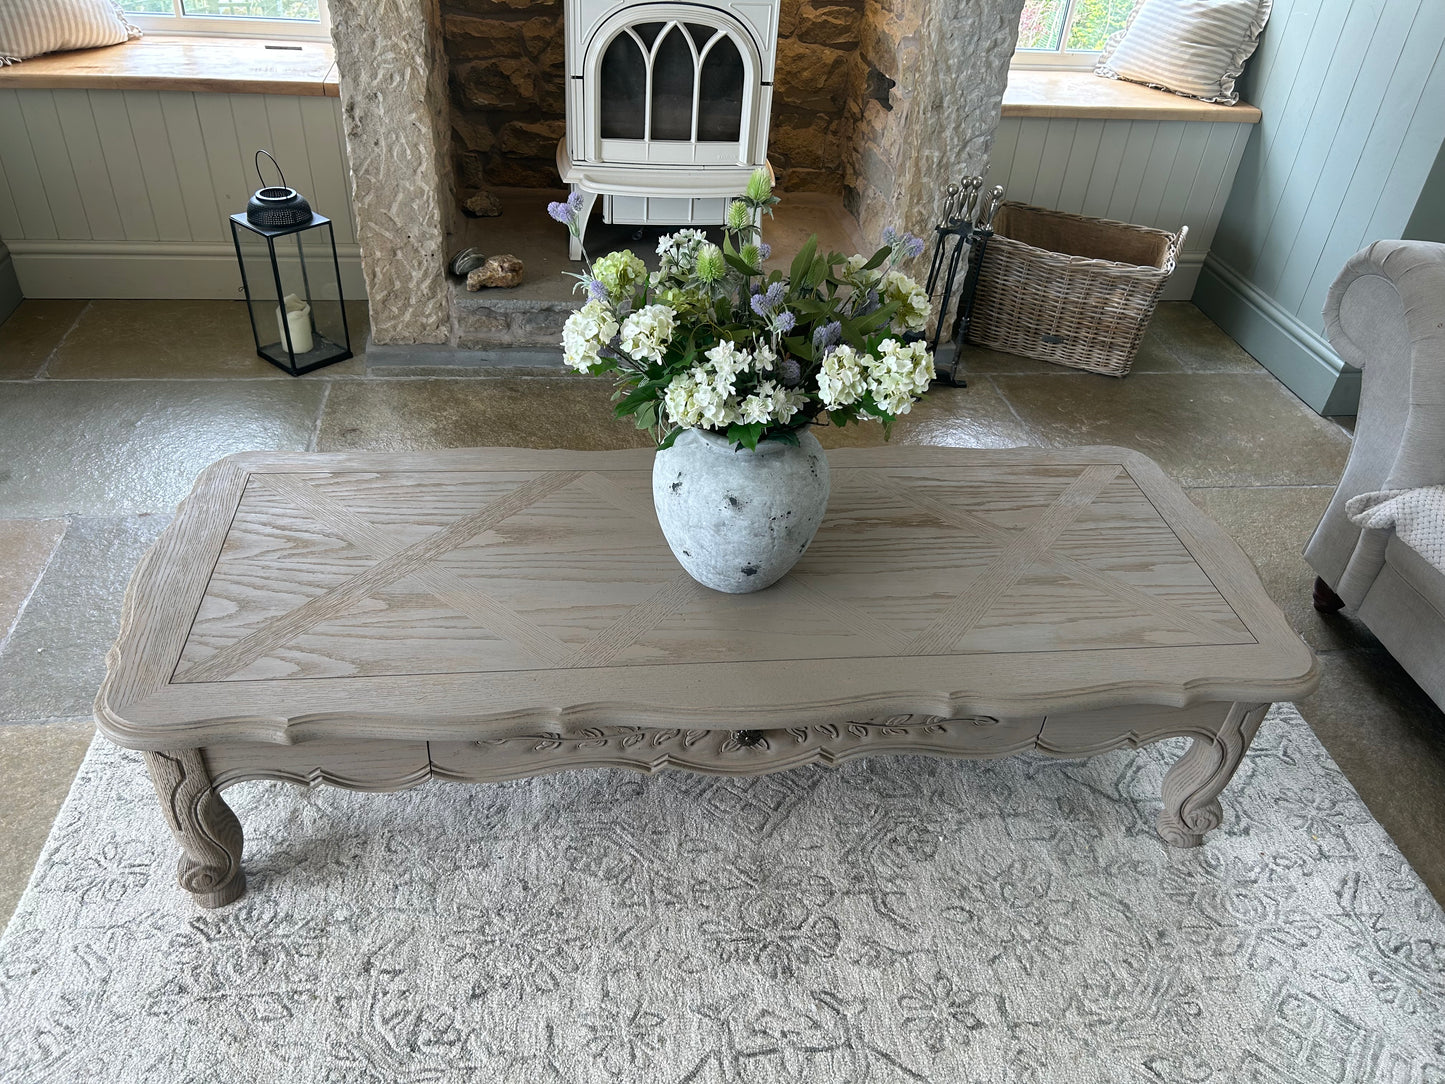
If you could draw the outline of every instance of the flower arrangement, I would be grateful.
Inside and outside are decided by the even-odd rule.
[[[878,420],[886,431],[927,390],[934,373],[933,359],[921,337],[930,317],[929,297],[899,266],[923,251],[921,239],[887,230],[881,247],[872,256],[819,253],[816,236],[802,246],[786,275],[762,270],[771,252],[761,238],[760,220],[777,202],[767,170],[757,170],[743,194],[728,205],[722,246],[710,242],[702,231],[686,228],[660,238],[660,269],[652,273],[632,251],[615,251],[593,262],[576,278],[589,299],[566,321],[562,340],[566,365],[584,373],[616,375],[616,415],[634,417],[639,428],[653,429],[662,449],[687,428],[723,433],[734,446],[753,449],[766,438],[795,443],[803,426]],[[581,197],[575,194],[568,201],[549,204],[549,213],[578,237]]]

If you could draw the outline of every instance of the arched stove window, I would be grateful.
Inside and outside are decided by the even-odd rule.
[[[744,91],[744,64],[737,45],[725,31],[711,26],[671,21],[634,24],[623,29],[609,45],[601,61],[601,138],[682,142],[735,142],[740,141]]]

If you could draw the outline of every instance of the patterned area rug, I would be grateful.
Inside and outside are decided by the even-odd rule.
[[[1161,778],[1182,742],[1071,763],[1032,757],[978,763],[895,757],[744,780],[594,771],[488,786],[433,785],[394,796],[250,783],[227,792],[247,831],[250,892],[237,906],[204,913],[173,885],[174,852],[138,755],[94,744],[0,949],[0,1078],[7,1082],[422,1082],[722,1084],[1001,1084],[1169,1082],[1438,1084],[1445,1079],[1445,916],[1292,707],[1273,712],[1225,797],[1226,824],[1198,851],[1170,852],[1152,834]]]

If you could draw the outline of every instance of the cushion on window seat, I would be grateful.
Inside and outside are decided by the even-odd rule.
[[[118,4],[112,0],[0,0],[0,66],[51,52],[114,45],[141,36],[141,31],[126,20]]]
[[[1206,101],[1234,105],[1240,100],[1235,85],[1269,17],[1272,0],[1144,0],[1132,14],[1124,29],[1109,38],[1096,70],[1097,75],[1139,83]]]

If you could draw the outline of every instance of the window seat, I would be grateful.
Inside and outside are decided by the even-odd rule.
[[[150,34],[140,39],[114,46],[49,54],[0,69],[0,89],[46,89],[148,90],[339,97],[333,45],[324,41],[285,41],[261,39]]]
[[[1103,78],[1086,71],[1053,71],[1016,69],[1010,71],[1002,102],[1003,117],[1162,121],[1192,121],[1257,124],[1262,117],[1259,109],[1243,101],[1233,106],[1208,103],[1128,82]]]

